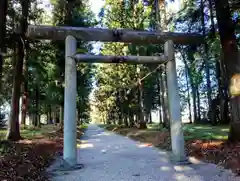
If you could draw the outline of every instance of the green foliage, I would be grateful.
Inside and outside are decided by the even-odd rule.
[[[40,49],[43,51],[37,51],[35,60],[32,61],[32,66],[34,66],[30,68],[30,73],[29,77],[34,79],[30,79],[33,83],[32,87],[37,84],[40,89],[40,102],[41,106],[40,109],[42,113],[47,113],[56,112],[53,118],[55,119],[60,116],[60,113],[57,111],[59,106],[63,106],[64,98],[64,82],[65,60],[65,50],[64,41],[54,41],[52,42],[41,42],[41,46],[36,48],[39,50]],[[54,25],[75,26],[92,26],[95,22],[93,14],[90,10],[88,6],[87,1],[80,2],[76,2],[72,7],[70,14],[66,8],[69,5],[67,1],[61,0],[51,1],[53,8],[53,18],[52,20]],[[89,117],[90,106],[89,103],[89,95],[91,91],[92,87],[92,71],[94,66],[87,64],[78,64],[77,71],[77,91],[78,95],[77,100],[77,108],[81,114],[79,114],[79,119],[83,118],[86,119]],[[91,51],[91,45],[83,42],[78,42],[78,50],[82,52],[86,52]],[[32,94],[33,98],[35,93],[33,90]],[[34,110],[30,108],[29,111]]]
[[[96,85],[97,87],[94,93],[95,101],[95,106],[100,116],[103,120],[106,119],[110,121],[113,120],[117,120],[121,124],[123,117],[128,117],[133,113],[137,114],[140,106],[137,81],[156,68],[156,65],[151,66],[147,65],[112,64],[111,64],[106,65],[99,65],[96,70]],[[145,3],[141,1],[117,1],[107,0],[101,14],[101,21],[103,25],[109,28],[145,29],[151,28],[150,20],[152,19],[152,13],[153,9],[152,4]],[[160,51],[161,47],[153,45],[140,46],[133,44],[129,45],[122,43],[107,43],[102,46],[101,53],[104,55],[152,55]],[[156,83],[157,83],[157,74],[155,73],[143,80],[143,101],[145,113],[149,114],[152,109],[156,109],[158,105],[157,98],[158,100],[158,95]],[[141,69],[138,73],[137,69]]]
[[[25,85],[27,85],[27,116],[29,114],[31,121],[33,117],[38,117],[42,114],[48,115],[48,119],[54,118],[55,119],[60,117],[59,107],[63,106],[64,100],[64,82],[65,60],[65,50],[64,41],[46,41],[28,40],[25,45],[26,51],[25,55],[26,65],[24,62],[24,69]],[[28,21],[32,24],[47,24],[70,26],[83,26],[87,27],[96,25],[96,21],[94,15],[91,11],[87,1],[76,1],[72,8],[71,7],[67,0],[53,0],[50,2],[53,7],[52,19],[46,15],[45,9],[39,6],[42,1],[31,0],[31,5],[29,9],[29,14]],[[16,57],[14,53],[14,42],[12,34],[19,22],[19,17],[21,17],[20,0],[10,0],[9,5],[7,21],[7,26],[8,34],[7,39],[10,39],[7,45],[9,57],[5,59],[3,67],[3,75],[2,80],[3,88],[0,94],[0,103],[3,104],[7,102],[10,103],[13,74],[13,64],[15,63]],[[92,90],[93,74],[94,65],[85,64],[79,64],[77,68],[77,78],[78,84],[77,91],[78,95],[77,100],[77,107],[80,113],[79,115],[79,119],[88,119],[90,110],[89,97]],[[78,42],[78,50],[85,53],[91,51],[92,47],[90,43],[82,42]],[[18,78],[22,78],[20,74]]]

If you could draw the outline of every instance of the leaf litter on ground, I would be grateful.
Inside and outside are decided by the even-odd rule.
[[[43,134],[43,135],[35,137],[28,139],[21,140],[17,142],[11,142],[4,140],[0,141],[1,148],[0,153],[0,176],[1,180],[6,181],[48,181],[48,176],[44,172],[45,168],[50,165],[50,164],[54,159],[57,154],[61,153],[63,145],[62,133],[56,130],[55,132]]]

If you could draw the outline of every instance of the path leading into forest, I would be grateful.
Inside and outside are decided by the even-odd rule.
[[[59,181],[240,181],[240,177],[234,177],[231,172],[218,168],[214,165],[201,163],[184,166],[178,166],[168,161],[168,156],[167,152],[156,149],[134,141],[130,139],[105,130],[95,125],[89,125],[82,139],[81,148],[78,149],[78,161],[84,165],[84,168],[77,170],[61,174],[52,178],[52,180]]]

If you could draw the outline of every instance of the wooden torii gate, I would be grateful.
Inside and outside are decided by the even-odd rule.
[[[29,25],[26,36],[31,39],[65,40],[65,77],[64,100],[64,141],[63,158],[70,167],[74,167],[77,165],[76,128],[76,99],[77,93],[76,66],[76,62],[97,63],[132,63],[136,64],[157,63],[166,63],[167,69],[167,80],[169,108],[171,131],[171,142],[172,150],[175,160],[180,162],[186,160],[185,155],[184,140],[182,128],[180,105],[180,99],[178,91],[177,75],[176,70],[174,44],[183,44],[187,45],[192,44],[201,44],[204,40],[203,36],[196,34],[194,34],[148,31],[137,31],[122,29],[105,29],[95,28],[73,27],[33,26],[35,25]],[[77,39],[84,41],[120,42],[146,44],[164,44],[164,54],[157,56],[110,56],[88,55],[77,54]]]

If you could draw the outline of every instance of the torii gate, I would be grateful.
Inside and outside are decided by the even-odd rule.
[[[180,99],[178,91],[177,75],[176,70],[174,44],[201,44],[204,40],[203,36],[196,34],[148,31],[137,31],[121,29],[112,29],[114,30],[95,28],[73,27],[33,26],[35,25],[29,25],[26,37],[34,39],[65,40],[65,77],[64,100],[64,141],[63,158],[69,166],[74,167],[77,165],[76,126],[76,97],[77,95],[76,62],[97,63],[131,63],[138,64],[165,63],[167,60],[167,80],[170,122],[171,128],[171,142],[172,150],[175,160],[180,162],[185,160],[184,138],[182,128],[180,105]],[[164,44],[164,54],[157,56],[110,56],[88,55],[76,54],[77,44],[77,39],[84,41],[120,42],[131,43],[141,43],[145,44],[149,43],[154,44]]]

